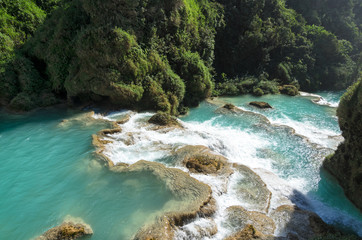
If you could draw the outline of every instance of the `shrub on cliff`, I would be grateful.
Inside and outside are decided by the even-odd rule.
[[[175,114],[180,104],[193,106],[212,93],[211,68],[213,60],[213,45],[216,28],[221,24],[222,14],[221,7],[213,1],[203,0],[141,0],[131,1],[121,0],[117,1],[105,0],[74,0],[56,10],[34,36],[21,50],[4,75],[0,90],[2,100],[9,102],[19,94],[38,95],[43,91],[51,92],[76,102],[108,100],[117,107],[132,107],[159,110]],[[29,82],[43,83],[31,92],[25,86],[33,84]],[[27,73],[17,59],[27,59]],[[32,77],[22,78],[32,71]]]

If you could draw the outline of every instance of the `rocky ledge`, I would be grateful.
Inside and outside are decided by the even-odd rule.
[[[210,149],[206,147],[201,145],[193,146],[189,145],[181,148],[174,152],[175,162],[184,166],[189,169],[190,172],[194,173],[211,174],[215,174],[222,175],[224,174],[229,175],[233,173],[231,166],[228,162],[226,158],[220,155],[213,153]]]

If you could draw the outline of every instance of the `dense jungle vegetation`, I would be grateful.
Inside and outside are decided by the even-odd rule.
[[[300,89],[309,91],[327,89],[345,89],[356,80],[361,67],[362,50],[362,0],[160,0],[0,0],[0,103],[13,109],[28,110],[41,106],[49,106],[66,99],[71,103],[100,102],[104,101],[120,107],[161,110],[175,115],[184,112],[187,107],[196,105],[204,98],[213,95],[233,95],[247,93],[258,95],[281,92],[293,95]]]

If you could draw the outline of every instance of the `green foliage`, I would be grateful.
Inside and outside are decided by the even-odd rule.
[[[283,0],[218,0],[225,8],[225,17],[226,27],[218,32],[216,39],[215,60],[215,67],[218,74],[217,82],[225,82],[220,74],[225,73],[231,78],[246,75],[258,76],[265,71],[269,76],[266,81],[277,79],[280,85],[293,84],[298,83],[303,90],[332,89],[344,89],[355,80],[360,64],[358,59],[361,47],[361,35],[355,25],[355,21],[351,9],[358,5],[355,1],[343,0],[309,1],[293,0],[287,1],[287,6]],[[338,9],[334,6],[341,6],[342,12],[339,16]],[[301,16],[295,11],[302,12]],[[344,15],[348,18],[343,20]],[[296,10],[288,8],[290,6]]]
[[[4,82],[11,82],[15,93],[8,97],[9,101],[15,94],[26,92],[39,94],[43,91],[50,91],[74,101],[92,101],[108,99],[114,104],[120,107],[133,107],[159,110],[173,114],[178,114],[179,105],[194,106],[211,94],[212,86],[211,66],[213,59],[214,38],[217,26],[221,24],[222,12],[220,6],[213,1],[203,0],[141,0],[133,1],[121,0],[116,2],[109,0],[74,0],[54,11],[30,41],[25,44],[7,71],[6,76],[16,76],[12,78],[6,77]],[[28,79],[21,81],[18,76],[27,74],[32,71],[33,78],[40,77],[34,84],[40,85],[32,91],[28,91],[34,80]],[[17,68],[19,59],[26,59],[31,69]],[[37,1],[45,9],[49,9],[56,1]]]
[[[258,88],[262,90],[263,92],[263,94],[275,94],[279,93],[278,83],[276,81],[272,81],[262,80],[256,86],[256,88]]]
[[[285,85],[281,87],[280,90],[281,93],[284,94],[291,96],[295,96],[299,94],[299,92],[297,88],[298,87],[296,87],[292,85]]]
[[[260,96],[264,95],[264,92],[261,88],[255,87],[254,86],[253,93],[255,96]]]
[[[159,110],[175,115],[211,95],[235,95],[249,93],[257,95],[282,93],[296,95],[298,90],[343,89],[355,81],[362,62],[361,13],[362,5],[353,0],[325,0],[321,1],[303,0],[136,0],[0,0],[0,104],[8,104],[14,99],[14,107],[29,102],[29,108],[46,105],[54,102],[54,95],[72,101],[100,101],[107,100],[119,107],[129,107]],[[49,96],[49,101],[44,101],[44,96]]]

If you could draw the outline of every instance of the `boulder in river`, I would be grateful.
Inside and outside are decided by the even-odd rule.
[[[176,162],[180,162],[188,168],[192,173],[215,174],[226,174],[230,175],[232,172],[230,165],[225,157],[214,153],[208,148],[204,146],[199,145],[195,146],[186,146],[178,150],[174,153],[175,159],[176,157]]]
[[[232,110],[236,108],[236,106],[230,103],[228,103],[224,105],[223,108],[230,110]]]
[[[159,112],[155,114],[147,121],[150,123],[161,126],[168,126],[177,127],[181,127],[181,125],[177,120],[176,118],[167,113],[161,112]]]
[[[268,103],[266,102],[255,101],[251,102],[248,104],[259,108],[264,109],[272,108],[272,106]]]

